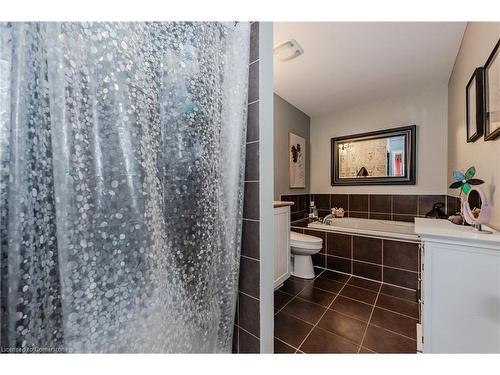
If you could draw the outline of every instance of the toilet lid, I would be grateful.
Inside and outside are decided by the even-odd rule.
[[[305,248],[309,248],[311,245],[315,247],[319,246],[320,249],[323,240],[320,238],[313,236],[299,233],[292,231],[291,230],[290,235],[291,245],[294,246],[301,247],[301,244],[303,244]]]

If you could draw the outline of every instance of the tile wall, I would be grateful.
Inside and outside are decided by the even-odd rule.
[[[247,137],[246,150],[245,177],[245,186],[241,251],[239,288],[233,339],[233,353],[260,353],[260,238],[259,179],[259,63],[259,22],[254,22],[251,26],[248,107]]]
[[[313,256],[313,262],[316,268],[337,271],[414,290],[418,290],[419,268],[420,261],[418,243],[407,242],[352,235],[325,232],[316,230],[295,227],[291,230],[301,233],[312,235],[323,239],[323,248],[319,253]]]
[[[286,201],[293,201],[294,205],[291,209],[291,220],[292,222],[307,218],[309,211],[310,201],[313,200],[318,210],[319,216],[323,217],[330,213],[331,207],[342,207],[346,212],[346,217],[366,218],[382,220],[390,220],[412,222],[415,217],[425,217],[425,214],[431,210],[434,204],[439,202],[444,204],[443,211],[449,215],[453,214],[460,210],[460,201],[457,197],[442,195],[392,195],[346,194],[299,194],[297,195],[281,195],[281,200]]]
[[[311,196],[310,194],[301,194],[297,195],[281,195],[281,201],[291,201],[295,203],[291,208],[290,212],[291,216],[291,222],[300,220],[308,217],[309,213],[310,202]]]
[[[314,194],[310,196],[315,202],[321,217],[329,213],[331,207],[343,207],[348,217],[365,218],[384,220],[390,220],[412,222],[415,217],[424,217],[432,208],[434,203],[444,203],[443,211],[446,212],[447,195],[383,195],[379,194],[375,195],[363,194]]]

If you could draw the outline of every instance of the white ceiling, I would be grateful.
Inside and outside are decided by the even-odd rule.
[[[274,58],[274,92],[307,114],[312,117],[335,111],[377,98],[400,94],[409,89],[438,83],[447,84],[466,26],[466,22],[403,22],[399,23],[379,22],[274,22],[274,46],[292,37],[304,48],[304,54],[292,60],[283,62]]]

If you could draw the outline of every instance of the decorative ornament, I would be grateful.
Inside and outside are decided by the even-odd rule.
[[[344,217],[345,213],[344,209],[341,207],[339,208],[335,207],[331,209],[331,214],[336,218],[340,218]]]
[[[471,185],[479,185],[484,183],[482,179],[473,178],[476,171],[474,166],[470,166],[465,173],[465,174],[460,171],[453,171],[453,175],[456,181],[452,183],[448,188],[453,189],[461,188],[459,196],[459,199],[463,191],[466,196],[472,189]]]

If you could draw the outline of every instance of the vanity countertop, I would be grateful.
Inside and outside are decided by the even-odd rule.
[[[292,201],[273,201],[273,208],[283,207],[288,206],[293,206],[294,204],[294,202]]]
[[[500,232],[483,225],[483,230],[487,230],[493,233],[482,233],[476,230],[472,226],[457,225],[450,222],[448,220],[440,219],[415,218],[415,233],[424,238],[445,238],[451,240],[460,240],[466,242],[476,242],[489,245],[500,250]]]

